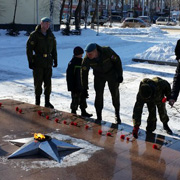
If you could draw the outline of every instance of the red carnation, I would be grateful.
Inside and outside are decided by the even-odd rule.
[[[128,141],[131,139],[128,137],[125,139]]]
[[[165,97],[162,99],[162,103],[165,103],[167,100],[167,98]]]
[[[58,117],[57,119],[56,117],[55,122],[58,123],[59,121]]]
[[[77,126],[77,124],[78,123],[74,122],[74,126]]]
[[[49,118],[48,114],[46,117],[47,121]]]
[[[19,109],[20,108],[16,107],[16,111],[19,111]]]
[[[22,109],[19,109],[19,113],[22,113]]]
[[[120,137],[120,139],[125,139],[125,135],[122,134]]]
[[[109,132],[108,131],[106,135],[108,136],[111,136],[111,133]]]
[[[85,129],[88,129],[90,127],[87,125],[86,124]]]
[[[65,120],[62,122],[65,124],[67,124],[67,121]]]
[[[155,144],[153,144],[153,149],[158,149],[157,145]]]
[[[38,115],[41,116],[42,112],[40,111],[38,111]]]
[[[74,122],[69,123],[72,125],[74,125]]]
[[[102,134],[102,130],[98,130],[98,134],[101,135]]]

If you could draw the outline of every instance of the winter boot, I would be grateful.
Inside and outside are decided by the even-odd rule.
[[[147,121],[147,125],[146,129],[147,133],[152,133],[156,128],[156,121]]]
[[[167,134],[172,135],[172,131],[169,127],[167,123],[163,123],[163,127],[165,131],[166,129]]]
[[[77,111],[73,109],[72,108],[71,113],[76,114],[78,114],[75,112]]]
[[[115,113],[115,120],[117,124],[121,124],[121,118],[120,120],[119,110],[116,110]]]
[[[102,118],[102,112],[96,112],[97,114],[97,120],[96,118],[95,123],[100,124],[101,124]]]
[[[40,105],[40,96],[36,96],[35,99],[35,103],[36,105]]]
[[[94,115],[87,113],[85,109],[81,109],[81,116],[88,117],[90,117]]]
[[[50,98],[50,96],[49,95],[45,95],[45,107],[49,108],[54,109],[54,106],[49,102]]]

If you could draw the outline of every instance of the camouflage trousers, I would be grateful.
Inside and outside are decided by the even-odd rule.
[[[34,68],[33,70],[34,86],[35,90],[35,94],[36,96],[40,96],[42,93],[42,86],[44,82],[44,94],[46,95],[50,95],[51,93],[51,82],[52,72],[52,68]]]
[[[86,109],[87,107],[86,99],[83,93],[79,92],[71,92],[72,101],[70,107],[71,109],[76,111],[78,108],[79,105],[80,107],[80,109]]]
[[[169,120],[169,116],[168,118],[167,111],[165,105],[165,103],[159,102],[158,103],[152,102],[147,102],[147,106],[149,113],[149,115],[147,119],[147,125],[146,130],[150,132],[153,132],[156,128],[157,117],[156,114],[157,113],[156,111],[158,110],[159,117],[161,121],[163,124],[168,122]],[[135,109],[133,115],[133,120],[134,126],[140,126],[141,124],[141,117],[143,106],[143,104],[137,102],[134,109]]]
[[[117,81],[116,77],[103,77],[95,76],[94,79],[94,86],[96,94],[95,100],[95,104],[96,112],[102,113],[100,112],[102,111],[104,104],[104,97],[103,99],[104,94],[104,90],[106,82],[107,82],[111,95],[112,99],[112,103],[116,111],[119,112],[120,106],[120,100],[119,87],[119,83]]]

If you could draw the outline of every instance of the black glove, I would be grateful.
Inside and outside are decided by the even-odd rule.
[[[83,94],[85,98],[89,98],[88,90],[87,89],[83,91]]]
[[[53,66],[54,68],[57,67],[57,61],[56,63],[55,61]]]
[[[119,77],[118,78],[118,82],[121,83],[123,82],[123,77],[121,76]]]
[[[33,62],[29,62],[29,67],[30,69],[34,69],[34,63]]]

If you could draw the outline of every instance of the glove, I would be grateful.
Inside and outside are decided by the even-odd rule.
[[[135,139],[136,138],[137,139],[138,138],[138,134],[139,126],[135,125],[137,126],[134,126],[132,133]]]
[[[29,67],[30,69],[34,69],[34,63],[33,62],[29,62]]]
[[[166,103],[167,99],[165,96],[162,100],[162,103]]]
[[[57,67],[57,61],[56,63],[55,61],[53,66],[54,68]]]
[[[169,104],[172,108],[175,102],[175,100],[173,99],[169,99]]]
[[[83,94],[85,98],[89,98],[88,90],[87,89],[83,91]]]
[[[123,82],[123,77],[121,76],[119,77],[118,78],[118,82],[121,83]]]

